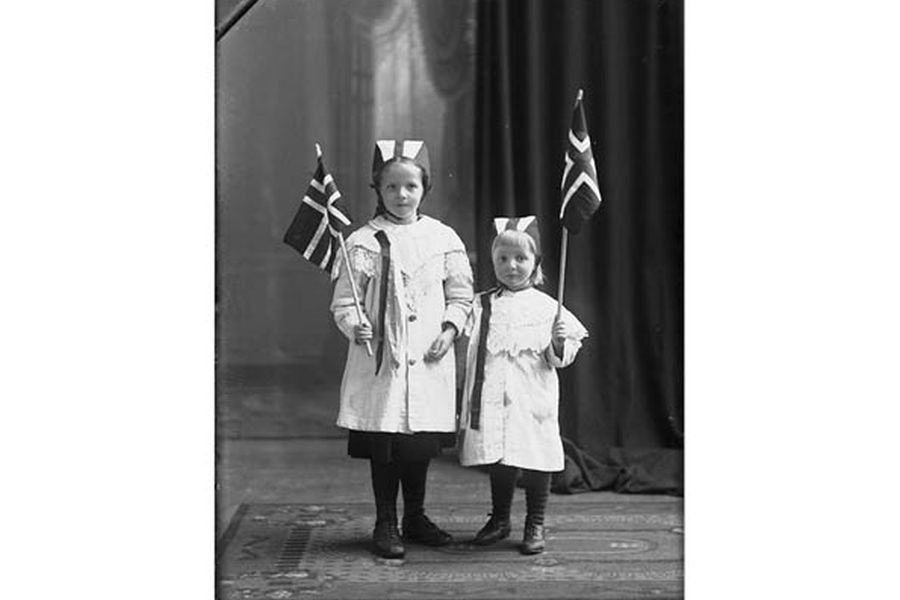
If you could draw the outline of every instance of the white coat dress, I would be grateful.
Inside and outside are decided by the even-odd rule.
[[[441,332],[443,322],[453,323],[459,333],[463,331],[473,298],[472,273],[463,242],[451,228],[425,215],[412,224],[397,224],[379,215],[348,237],[346,243],[366,318],[374,328],[373,355],[379,343],[383,344],[382,366],[376,375],[376,358],[368,356],[365,347],[354,342],[353,327],[359,323],[346,270],[341,259],[336,261],[333,274],[336,278],[331,308],[336,325],[350,342],[341,388],[337,426],[358,431],[403,433],[456,431],[456,403],[455,360],[453,346],[438,362],[426,362],[423,357]],[[376,236],[382,230],[390,243],[390,267],[387,273],[382,272],[382,250]],[[378,321],[381,281],[388,276],[384,331]]]
[[[562,317],[569,328],[561,359],[551,348],[552,329],[557,310],[557,300],[532,287],[517,292],[502,288],[491,293],[491,310],[485,356],[479,428],[473,427],[471,412],[482,308],[480,296],[474,300],[466,331],[470,339],[466,362],[466,375],[460,425],[459,451],[461,465],[468,466],[498,463],[510,466],[548,472],[562,471],[564,467],[564,456],[558,421],[559,385],[556,370],[572,363],[588,332],[571,312],[563,308]]]

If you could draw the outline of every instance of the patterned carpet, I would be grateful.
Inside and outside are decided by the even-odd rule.
[[[445,548],[431,548],[408,544],[405,559],[387,560],[376,557],[369,550],[374,517],[371,504],[304,505],[296,504],[242,504],[218,545],[218,597],[223,600],[319,598],[329,599],[428,598],[504,599],[523,598],[683,598],[683,521],[680,502],[601,502],[553,505],[552,499],[547,518],[547,553],[525,557],[516,550],[521,538],[522,517],[514,510],[512,537],[494,546],[482,548],[466,544],[486,519],[484,504],[432,505],[429,515],[459,541]]]

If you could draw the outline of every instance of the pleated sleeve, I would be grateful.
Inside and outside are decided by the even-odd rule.
[[[563,306],[561,317],[565,323],[568,330],[568,334],[563,344],[563,356],[559,357],[553,348],[552,344],[545,350],[544,355],[549,365],[555,368],[563,368],[569,366],[575,359],[582,345],[582,340],[588,336],[588,332],[582,323],[569,311]]]
[[[454,325],[458,334],[462,333],[466,324],[471,308],[474,295],[473,286],[473,275],[467,255],[461,240],[454,234],[454,244],[444,255],[444,281],[445,309],[442,322],[448,322]]]

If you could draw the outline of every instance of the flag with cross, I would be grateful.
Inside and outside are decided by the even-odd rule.
[[[352,224],[336,204],[341,195],[331,175],[324,166],[320,146],[316,143],[317,157],[317,168],[302,200],[298,210],[284,237],[284,242],[294,248],[306,259],[321,269],[330,273],[336,257],[340,249],[340,239],[344,228]]]
[[[284,242],[296,250],[306,259],[325,272],[330,273],[340,251],[342,258],[341,264],[346,268],[358,318],[363,322],[363,314],[352,268],[348,256],[342,231],[352,223],[336,205],[341,195],[332,177],[327,171],[324,165],[321,148],[317,142],[317,168],[302,200],[298,210],[284,237]],[[365,343],[368,354],[372,356],[371,343]]]

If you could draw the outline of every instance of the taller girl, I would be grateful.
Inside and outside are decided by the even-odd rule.
[[[348,452],[351,457],[369,459],[376,511],[373,541],[376,554],[392,559],[404,556],[403,540],[439,546],[451,542],[451,536],[431,522],[423,511],[429,460],[456,442],[455,363],[452,343],[465,324],[473,297],[472,274],[463,242],[451,228],[419,212],[419,207],[431,188],[428,151],[422,141],[379,140],[376,144],[372,172],[372,186],[378,195],[375,216],[345,241],[365,313],[361,321],[357,315],[347,270],[335,265],[337,276],[331,308],[337,326],[351,342],[342,382],[338,426],[349,429]],[[397,494],[401,483],[404,506],[401,541],[397,517]],[[374,357],[365,350],[367,342],[372,346]]]

